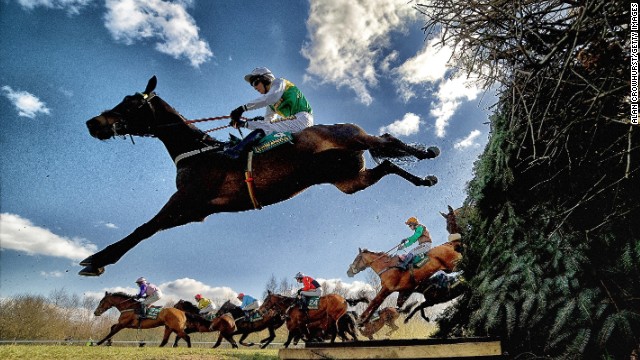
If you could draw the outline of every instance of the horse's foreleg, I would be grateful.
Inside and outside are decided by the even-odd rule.
[[[429,322],[430,320],[426,315],[423,307],[422,309],[421,307],[420,311],[421,315],[425,321]]]
[[[412,317],[419,311],[422,309],[421,306],[422,305],[419,305],[410,312],[408,316],[404,319],[404,323],[407,324]]]
[[[118,332],[124,328],[125,327],[118,325],[120,324],[116,324],[112,326],[109,334],[104,338],[95,344],[98,346],[105,342],[105,341],[109,339],[113,336]]]
[[[105,265],[114,264],[126,253],[142,241],[162,230],[171,228],[186,224],[195,221],[199,221],[208,215],[205,206],[198,206],[192,202],[187,194],[177,192],[171,198],[154,218],[139,227],[128,236],[81,261],[79,264],[86,267],[79,272],[80,275],[91,276],[98,276],[103,274]]]
[[[166,345],[172,332],[174,332],[167,326],[165,326],[164,333],[162,340],[159,346],[160,347],[162,347]],[[173,347],[177,347],[177,343],[179,338],[177,334],[176,337]]]
[[[254,345],[254,343],[253,342],[249,343],[244,343],[244,340],[248,337],[249,333],[242,333],[241,338],[237,341],[242,345],[248,347],[250,347]]]
[[[226,334],[223,335],[226,340],[231,344],[232,348],[238,348],[238,346],[235,340],[234,340],[232,335],[224,333]]]
[[[262,344],[260,348],[263,349],[267,347],[275,338],[275,330],[272,326],[268,327],[269,335],[268,337],[261,340],[260,343]]]
[[[370,303],[366,310],[362,313],[360,317],[359,324],[361,325],[367,322],[371,317],[373,313],[381,304],[384,300],[391,292],[386,288],[382,288],[376,296]]]

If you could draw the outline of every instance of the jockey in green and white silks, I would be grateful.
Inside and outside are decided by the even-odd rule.
[[[407,225],[414,231],[414,235],[402,240],[398,246],[398,250],[405,249],[417,242],[418,242],[418,246],[414,247],[410,252],[403,256],[400,256],[401,262],[398,267],[406,270],[408,266],[415,257],[416,256],[428,253],[431,248],[432,242],[431,236],[425,226],[419,223],[416,217],[411,217],[404,223]]]
[[[297,132],[314,124],[311,106],[299,88],[291,82],[283,78],[276,78],[267,67],[260,67],[243,77],[261,96],[237,108],[231,114],[233,127],[243,126],[253,130],[262,128],[266,133],[275,132]],[[259,109],[266,108],[264,120],[248,122],[242,125],[237,121],[244,111]]]

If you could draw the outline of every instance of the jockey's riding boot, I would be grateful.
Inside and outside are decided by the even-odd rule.
[[[264,130],[260,129],[256,129],[247,135],[244,139],[234,146],[224,151],[223,154],[228,157],[232,159],[237,159],[244,155],[250,147],[261,139],[265,136]]]
[[[139,316],[141,319],[146,318],[147,307],[146,306],[144,303],[141,303],[140,306],[140,316]]]
[[[413,258],[414,257],[409,254],[408,253],[399,265],[398,263],[398,268],[402,269],[403,270],[407,270],[407,268],[413,259]]]

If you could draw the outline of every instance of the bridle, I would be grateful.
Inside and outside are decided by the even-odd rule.
[[[139,93],[135,94],[142,97],[140,105],[135,109],[127,106],[125,114],[115,108],[104,113],[115,116],[119,119],[111,125],[114,136],[121,136],[132,135],[132,132],[128,125],[127,118],[133,116],[132,112],[134,111],[138,112],[144,108],[147,108],[151,116],[142,116],[141,118],[146,120],[146,127],[142,129],[145,133],[135,135],[144,136],[155,137],[155,129],[159,127],[157,124],[156,112],[151,102],[152,99],[156,97],[155,91],[148,94]],[[172,126],[175,124],[169,124],[165,126]]]
[[[117,303],[115,303],[111,300],[110,302],[111,304],[108,308],[104,309],[100,306],[102,304],[102,300],[99,306],[100,311],[101,309],[100,315],[107,311],[109,308],[114,307],[120,311],[121,312],[130,311],[134,311],[134,309],[127,309],[121,310],[120,307],[123,304],[129,301],[135,301],[135,299],[130,297],[130,298],[125,299]],[[109,296],[114,297],[113,293]]]
[[[367,263],[362,255],[362,251],[361,251],[356,259],[358,261],[354,261],[350,266],[350,269],[353,274],[356,274],[360,272],[370,266],[373,261],[373,260]],[[362,263],[363,267],[360,267]]]
[[[269,311],[276,310],[285,309],[284,300],[288,299],[295,300],[295,299],[280,295],[273,294],[270,296],[273,296],[277,298],[281,298],[283,300],[275,301],[273,305],[268,307],[264,307],[265,313]]]

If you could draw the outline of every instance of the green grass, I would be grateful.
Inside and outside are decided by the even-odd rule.
[[[38,359],[86,359],[97,360],[101,359],[110,360],[134,360],[167,359],[194,360],[201,359],[254,359],[259,360],[278,359],[278,349],[217,349],[192,347],[194,348],[149,347],[111,346],[112,347],[95,346],[39,345],[1,345],[0,350],[0,359],[27,359],[31,360]]]

